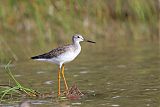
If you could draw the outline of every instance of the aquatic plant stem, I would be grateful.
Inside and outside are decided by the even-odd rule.
[[[8,85],[8,88],[0,92],[1,95],[2,93],[1,100],[2,102],[2,98],[3,99],[5,95],[10,94],[10,95],[14,93],[16,93],[14,92],[21,94],[18,92],[25,93],[27,94],[25,95],[32,96],[38,96],[40,93],[32,89],[24,87],[15,79],[11,72],[9,68],[9,66],[11,62],[10,60],[9,63],[5,66],[5,70],[8,74],[11,79],[13,79],[16,84],[17,85],[13,87]],[[7,85],[3,86],[6,87],[6,86]]]

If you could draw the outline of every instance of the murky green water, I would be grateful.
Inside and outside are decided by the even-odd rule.
[[[132,41],[128,43],[124,42],[113,43],[113,41],[107,41],[100,39],[101,40],[96,40],[97,44],[82,43],[82,51],[79,57],[74,61],[67,64],[65,69],[66,77],[70,86],[75,83],[77,84],[80,90],[84,93],[86,93],[85,97],[79,100],[73,100],[59,101],[56,99],[22,99],[17,102],[14,98],[11,104],[1,104],[0,106],[9,107],[18,106],[19,102],[26,100],[30,102],[32,107],[54,107],[52,106],[61,107],[109,107],[158,107],[160,104],[160,57],[158,48],[158,44],[154,42],[140,41]],[[57,66],[49,63],[34,61],[30,60],[21,61],[15,62],[11,69],[13,73],[19,82],[28,87],[33,87],[31,88],[37,89],[42,92],[50,92],[54,91],[56,95],[57,87]],[[4,72],[2,65],[0,72],[0,83],[4,84],[8,82],[8,76]]]

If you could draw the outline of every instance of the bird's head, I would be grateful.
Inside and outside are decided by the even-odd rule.
[[[78,34],[77,34],[73,36],[72,39],[73,43],[78,42],[85,41],[86,42],[95,43],[95,42],[88,40],[84,39],[82,35]]]
[[[72,39],[73,42],[79,42],[84,41],[84,38],[81,36],[83,35],[77,34],[73,36]]]

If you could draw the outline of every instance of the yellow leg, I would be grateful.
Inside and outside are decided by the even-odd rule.
[[[60,92],[60,77],[61,79],[60,72],[60,68],[58,68],[58,95],[59,97],[61,93]]]
[[[64,71],[64,63],[62,66],[62,75],[64,82],[65,86],[65,90],[68,91],[68,86],[65,78]]]

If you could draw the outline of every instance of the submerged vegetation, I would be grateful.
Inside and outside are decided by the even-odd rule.
[[[31,46],[35,48],[44,47],[46,44],[55,45],[62,40],[69,40],[71,35],[76,33],[80,33],[87,36],[92,36],[89,38],[114,38],[123,39],[130,38],[128,39],[146,38],[150,40],[157,40],[158,36],[158,10],[159,12],[158,4],[158,0],[103,0],[99,1],[95,0],[42,0],[22,0],[24,1],[16,0],[7,0],[3,1],[0,1],[0,21],[1,19],[0,28],[0,57],[1,63],[6,62],[11,59],[17,60],[21,58],[20,54],[26,55],[26,53],[30,55],[32,50]],[[25,47],[25,50],[19,50],[19,49]],[[127,37],[123,36],[127,34]],[[116,34],[114,33],[116,29]],[[136,35],[141,35],[140,37]]]
[[[12,80],[13,80],[15,84],[15,86],[13,86],[10,84],[6,85],[8,84],[2,85],[0,85],[0,101],[4,101],[3,100],[5,96],[5,99],[9,99],[16,96],[20,95],[20,96],[24,95],[31,96],[38,96],[40,93],[32,89],[28,88],[25,87],[20,84],[15,78],[12,74],[10,70],[9,66],[11,62],[11,61],[5,66],[5,70],[6,72],[9,76],[12,82]]]

